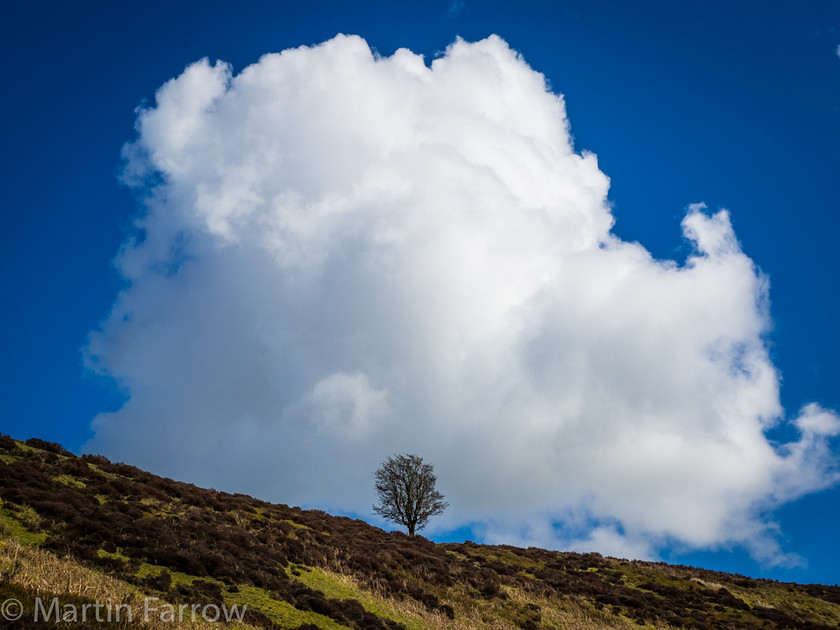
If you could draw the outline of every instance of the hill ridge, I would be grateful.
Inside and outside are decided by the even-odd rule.
[[[57,561],[117,583],[134,597],[157,597],[174,605],[246,606],[244,622],[254,627],[358,629],[481,628],[803,628],[817,630],[840,627],[840,587],[784,583],[664,563],[630,561],[588,554],[463,543],[434,543],[422,537],[384,531],[359,520],[264,501],[245,495],[227,493],[165,478],[95,455],[76,456],[56,444],[33,438],[22,443],[0,435],[0,530],[6,562],[0,555],[0,576],[5,594],[17,593],[32,610],[38,590],[19,576],[36,572],[37,565]],[[15,571],[8,558],[12,552],[28,559]],[[55,593],[61,584],[48,585]],[[62,591],[77,598],[88,596]]]

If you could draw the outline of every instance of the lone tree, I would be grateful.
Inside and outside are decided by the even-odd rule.
[[[431,517],[442,513],[448,505],[444,500],[444,496],[435,489],[436,478],[431,464],[425,464],[420,456],[408,454],[401,454],[387,458],[375,473],[376,482],[375,486],[379,496],[379,505],[373,506],[373,511],[386,519],[407,527],[409,535],[414,535],[416,529],[422,529]]]

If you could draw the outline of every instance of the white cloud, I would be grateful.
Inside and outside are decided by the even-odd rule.
[[[602,525],[593,528],[584,539],[574,540],[569,543],[569,550],[585,553],[596,549],[604,555],[621,558],[644,559],[655,559],[656,557],[649,542],[642,539],[633,540],[620,532],[614,526]]]
[[[826,439],[839,431],[835,413],[810,405],[793,421],[802,433],[797,442],[774,446],[764,432],[785,417],[779,401],[779,377],[765,346],[768,283],[739,246],[727,214],[691,205],[682,228],[696,250],[685,264],[656,260],[641,246],[612,236],[608,184],[593,155],[573,151],[563,100],[497,36],[477,43],[457,42],[429,66],[406,49],[378,59],[361,38],[340,36],[323,44],[266,56],[234,77],[225,63],[196,62],[158,91],[156,105],[139,113],[137,141],[126,147],[126,179],[147,197],[147,211],[116,260],[127,282],[106,322],[89,339],[90,366],[119,379],[131,396],[122,410],[97,416],[88,449],[198,483],[254,493],[265,498],[365,514],[372,502],[372,472],[383,458],[398,451],[418,452],[434,465],[451,508],[435,524],[442,528],[471,523],[493,541],[525,540],[648,556],[666,540],[697,547],[739,543],[766,557],[780,554],[763,515],[780,504],[838,480]]]
[[[310,407],[306,410],[310,419],[317,428],[326,432],[345,433],[350,436],[365,437],[373,431],[378,420],[387,416],[390,410],[387,400],[387,391],[378,391],[372,388],[366,375],[358,373],[335,373],[323,379],[312,388],[308,402]]]

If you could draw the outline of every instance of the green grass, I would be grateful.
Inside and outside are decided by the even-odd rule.
[[[175,500],[165,504],[155,499],[145,498],[139,502],[146,508],[143,512],[143,515],[150,518],[161,517],[181,517],[185,514],[183,508],[178,509]]]
[[[234,591],[222,582],[211,577],[199,577],[172,570],[166,567],[142,562],[135,576],[139,579],[153,578],[165,573],[169,574],[172,587],[191,586],[197,582],[208,582],[217,584],[223,587],[223,596],[225,604],[238,606],[261,612],[274,622],[284,627],[293,628],[305,623],[312,623],[325,630],[346,630],[346,628],[328,617],[312,612],[298,610],[292,604],[272,598],[270,591],[252,586],[238,585]],[[110,554],[100,551],[100,555],[106,555],[125,558],[120,553]]]
[[[22,441],[15,440],[17,447],[21,450],[25,452],[45,452],[40,449],[31,446]]]
[[[520,555],[509,549],[492,546],[482,546],[469,549],[469,556],[465,556],[456,552],[448,551],[458,557],[471,560],[475,563],[479,558],[483,561],[497,561],[518,567],[524,572],[532,571],[543,567],[544,563]]]
[[[299,529],[312,530],[309,526],[299,523],[289,519],[282,519],[278,522],[284,522],[288,523],[293,527],[297,529]]]
[[[772,588],[768,586],[749,589],[734,587],[727,588],[736,596],[740,598],[753,607],[760,606],[782,610],[789,613],[802,614],[809,618],[818,617],[823,624],[840,627],[840,606],[796,591],[791,592],[774,584]]]
[[[62,484],[68,486],[79,488],[85,488],[86,484],[82,481],[71,475],[64,474],[53,477],[53,480]]]
[[[189,586],[196,582],[210,582],[222,585],[222,582],[210,577],[200,577],[172,570],[166,567],[142,562],[139,567],[135,575],[139,579],[153,578],[159,576],[164,573],[168,573],[171,579],[171,584],[176,587],[180,585]]]
[[[102,470],[100,467],[91,462],[87,462],[88,467],[95,472],[107,478],[112,479],[116,479],[122,477],[120,475]],[[129,477],[122,476],[124,479]]]
[[[249,586],[239,586],[235,593],[225,589],[224,594],[225,604],[230,605],[245,606],[249,609],[258,611],[283,628],[295,628],[305,623],[314,624],[323,630],[344,630],[348,628],[323,615],[309,611],[301,611],[288,603],[274,599],[268,591],[257,587]]]
[[[49,453],[52,455],[54,455],[60,459],[65,460],[69,459],[76,456],[70,456],[58,453],[54,453],[46,450],[31,446],[21,441],[15,440],[17,447],[24,452],[29,453]]]
[[[322,569],[313,567],[289,566],[286,573],[293,579],[301,582],[313,590],[321,592],[326,598],[335,599],[350,599],[358,601],[365,610],[381,618],[387,618],[402,624],[409,630],[421,630],[426,627],[420,619],[408,615],[401,611],[393,604],[393,600],[373,594],[359,585],[353,578]]]
[[[97,555],[101,558],[111,558],[118,559],[124,562],[129,562],[130,558],[124,555],[119,549],[115,552],[108,552],[102,548],[97,551]]]
[[[38,547],[45,542],[47,535],[46,533],[35,532],[30,529],[31,525],[38,518],[30,508],[16,506],[12,508],[0,501],[0,533],[12,540],[29,547]],[[30,528],[25,524],[28,520],[30,524]]]

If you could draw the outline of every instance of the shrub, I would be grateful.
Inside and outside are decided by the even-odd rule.
[[[13,451],[17,449],[17,445],[16,441],[9,436],[4,434],[0,434],[0,448],[1,448],[7,451]]]
[[[46,441],[36,438],[30,438],[25,442],[28,446],[52,453],[67,456],[73,456],[73,454],[63,448],[60,444]]]

